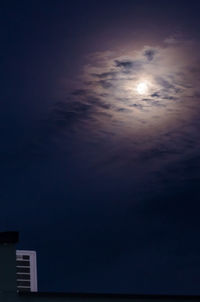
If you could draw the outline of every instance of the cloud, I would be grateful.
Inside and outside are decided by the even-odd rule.
[[[156,78],[156,82],[163,88],[167,90],[173,89],[174,91],[175,87],[168,79],[165,79],[161,76],[160,76]]]
[[[146,57],[148,61],[152,61],[154,58],[157,52],[155,49],[146,49],[144,52],[144,56]]]
[[[160,94],[157,92],[154,93],[150,96],[154,98],[155,96],[156,98],[160,97]]]
[[[106,89],[111,87],[122,95],[124,91],[124,96],[125,98],[131,89],[131,81],[133,89],[138,81],[148,80],[151,84],[151,96],[155,93],[159,93],[161,99],[167,95],[168,99],[175,99],[178,92],[180,97],[184,97],[186,94],[186,89],[190,88],[191,93],[194,94],[192,83],[194,79],[194,75],[192,71],[196,66],[196,62],[190,57],[188,49],[190,48],[192,52],[194,45],[190,42],[182,41],[175,45],[169,44],[162,46],[153,47],[147,46],[140,50],[122,55],[117,56],[116,51],[113,55],[109,51],[109,56],[98,53],[98,58],[96,64],[93,54],[93,61],[86,67],[84,77],[90,81],[90,82],[98,94],[98,85]],[[188,75],[188,66],[190,66],[191,76]],[[133,98],[138,98],[138,94],[133,94]],[[94,79],[102,79],[103,79],[103,82]]]
[[[149,131],[156,140],[151,140],[152,152],[149,158],[155,153],[157,158],[166,158],[175,156],[180,153],[176,151],[167,151],[157,152],[154,144],[161,139],[161,133],[159,128],[167,132],[167,127],[185,126],[189,124],[195,113],[195,99],[198,95],[195,85],[196,73],[188,73],[189,68],[195,67],[198,60],[198,55],[192,58],[191,55],[194,45],[186,40],[176,38],[176,43],[171,43],[167,40],[155,47],[148,46],[126,53],[125,55],[109,52],[109,55],[103,53],[98,53],[97,62],[96,64],[94,53],[92,62],[88,62],[83,77],[85,83],[90,82],[90,86],[86,85],[86,89],[90,89],[90,94],[97,98],[99,102],[103,104],[106,102],[108,109],[104,108],[109,114],[109,118],[106,123],[107,127],[109,128],[120,137],[118,125],[123,128],[122,135],[129,137],[129,133],[133,133],[133,137],[139,136],[137,144],[141,145],[138,154],[142,151],[142,140],[141,136]],[[137,94],[137,84],[143,81],[147,81],[149,88],[148,94],[144,96]],[[171,142],[167,141],[163,144],[171,144]],[[126,144],[130,143],[130,139],[128,139]]]
[[[137,61],[123,60],[116,60],[114,61],[117,68],[118,66],[122,71],[124,73],[130,73],[138,71],[142,69],[142,64],[143,66],[142,62],[135,60]]]
[[[72,142],[76,141],[85,146],[73,150],[72,154],[78,154],[84,163],[98,168],[96,174],[106,175],[107,179],[123,175],[130,174],[130,182],[138,183],[142,179],[148,179],[149,175],[158,183],[157,176],[158,170],[164,171],[167,165],[173,165],[179,156],[183,161],[191,152],[191,157],[195,150],[192,145],[197,145],[199,124],[197,117],[200,109],[197,103],[199,96],[197,89],[193,87],[197,73],[187,73],[188,64],[192,67],[190,60],[197,62],[185,54],[184,46],[180,54],[180,42],[177,47],[173,45],[154,47],[146,46],[136,51],[129,52],[125,55],[109,52],[109,56],[98,52],[98,60],[95,62],[95,53],[87,62],[80,82],[76,83],[76,88],[68,93],[65,99],[55,102],[49,109],[45,116],[38,123],[38,127],[26,146],[20,150],[27,162],[29,157],[39,160],[45,159],[45,155],[63,148],[67,149],[74,148],[63,143],[67,140]],[[147,95],[139,95],[136,88],[139,81],[147,81],[149,85],[149,91]],[[138,179],[133,181],[131,173],[133,167]],[[181,56],[188,59],[181,62],[176,59]],[[88,154],[92,154],[89,161]],[[127,182],[124,186],[128,186]]]
[[[103,88],[107,89],[113,87],[112,83],[110,81],[106,80],[100,80],[99,83]]]
[[[92,75],[101,79],[102,78],[114,78],[117,74],[116,70],[115,72],[111,71],[109,72],[105,72],[98,74],[94,74]]]

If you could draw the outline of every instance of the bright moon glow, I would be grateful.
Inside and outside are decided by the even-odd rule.
[[[138,93],[141,94],[146,94],[148,91],[148,86],[146,82],[141,82],[137,85],[137,89],[136,87]]]

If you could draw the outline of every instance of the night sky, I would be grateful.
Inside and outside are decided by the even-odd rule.
[[[60,0],[1,1],[0,14],[1,61],[0,154],[0,199],[1,203],[0,230],[18,230],[21,234],[17,249],[32,249],[37,250],[39,290],[44,291],[152,294],[200,294],[200,203],[200,24],[200,1],[113,0],[69,1]]]

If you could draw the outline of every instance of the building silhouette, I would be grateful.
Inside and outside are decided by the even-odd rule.
[[[0,302],[69,302],[171,302],[169,301],[178,302],[188,302],[193,301],[200,302],[200,296],[185,296],[155,295],[140,295],[112,294],[70,293],[36,292],[38,291],[32,292],[26,288],[19,290],[17,282],[18,277],[16,268],[17,268],[18,257],[16,261],[16,254],[19,255],[19,252],[16,253],[16,248],[15,246],[18,241],[19,236],[18,232],[0,232]],[[28,257],[27,250],[24,255]],[[24,251],[20,251],[22,256]],[[28,262],[28,258],[23,259]]]

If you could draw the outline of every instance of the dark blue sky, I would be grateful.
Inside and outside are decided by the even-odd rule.
[[[199,276],[200,272],[199,211],[200,124],[199,120],[200,108],[200,38],[199,1],[116,1],[5,1],[1,2],[0,23],[2,70],[1,74],[0,147],[1,172],[0,191],[1,210],[0,223],[1,230],[20,230],[20,241],[18,248],[36,250],[38,255],[38,271],[39,287],[41,291],[135,293],[200,294]],[[144,91],[139,90],[142,83]]]

